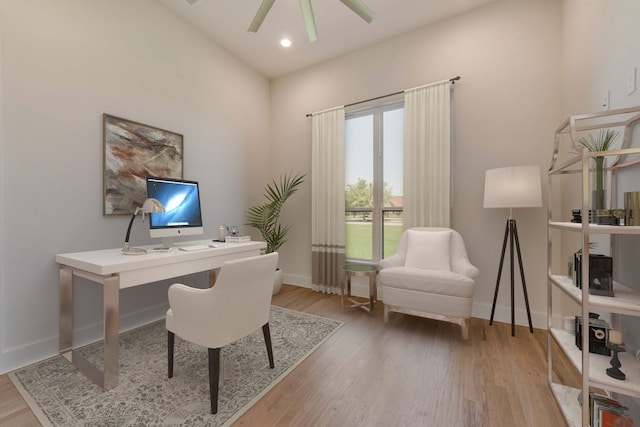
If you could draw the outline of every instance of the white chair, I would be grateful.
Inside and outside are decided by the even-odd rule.
[[[279,254],[275,253],[226,262],[223,266],[214,287],[206,289],[194,288],[180,284],[173,284],[168,291],[170,308],[166,316],[166,326],[168,333],[168,377],[173,378],[173,359],[175,335],[195,344],[208,348],[209,381],[210,389],[211,414],[217,413],[218,390],[220,359],[220,349],[224,346],[238,340],[262,327],[270,366],[274,369],[274,364],[269,325],[269,318],[275,272]]]
[[[390,311],[456,323],[461,326],[463,339],[468,339],[468,320],[471,316],[474,285],[479,272],[469,261],[463,240],[459,233],[449,228],[416,227],[407,230],[402,234],[395,255],[381,260],[378,281],[382,291],[384,303],[384,319],[388,321]]]

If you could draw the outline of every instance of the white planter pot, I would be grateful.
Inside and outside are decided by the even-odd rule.
[[[280,291],[283,283],[282,274],[282,270],[278,268],[277,270],[276,268],[276,272],[274,280],[273,291],[272,295],[277,295]]]

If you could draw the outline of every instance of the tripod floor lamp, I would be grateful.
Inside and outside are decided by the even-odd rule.
[[[540,170],[538,166],[517,166],[487,170],[485,176],[484,201],[484,208],[509,208],[509,217],[506,224],[492,307],[490,319],[490,325],[492,325],[495,311],[507,242],[509,240],[510,261],[511,309],[511,335],[515,337],[514,281],[514,242],[517,253],[530,333],[533,333],[532,323],[524,272],[516,221],[512,215],[513,208],[530,208],[542,206]]]

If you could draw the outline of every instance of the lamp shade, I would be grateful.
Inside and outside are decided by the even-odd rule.
[[[144,213],[150,213],[163,212],[166,210],[165,209],[161,202],[160,203],[157,199],[151,198],[147,198],[149,199],[146,199],[142,206],[141,211]]]
[[[516,166],[486,170],[485,174],[484,203],[484,208],[517,208],[538,207],[542,206],[540,171],[539,166]]]

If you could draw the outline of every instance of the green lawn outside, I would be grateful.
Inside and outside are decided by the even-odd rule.
[[[346,254],[347,258],[372,259],[372,224],[369,222],[347,222],[345,228]],[[390,256],[394,253],[403,230],[402,229],[402,223],[396,224],[385,224],[384,229],[384,254],[383,258]]]

